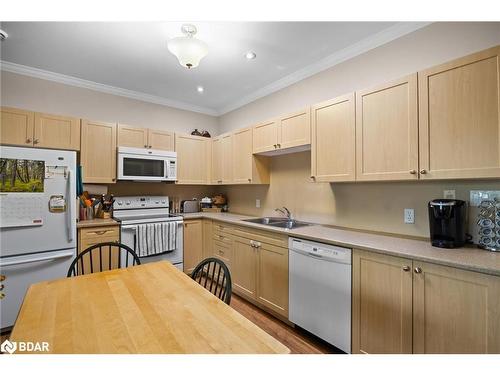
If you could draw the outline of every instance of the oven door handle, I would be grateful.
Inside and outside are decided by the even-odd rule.
[[[137,226],[126,227],[122,226],[122,230],[131,230],[135,232],[137,231]]]

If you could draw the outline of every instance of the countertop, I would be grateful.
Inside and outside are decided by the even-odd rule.
[[[109,226],[120,225],[118,224],[120,223],[113,219],[102,219],[96,218],[98,219],[86,220],[80,220],[77,224],[77,228],[97,227],[104,226]]]
[[[375,234],[352,230],[335,228],[323,225],[315,224],[290,230],[242,221],[242,219],[252,218],[252,216],[238,214],[226,213],[197,212],[182,215],[186,220],[200,218],[206,218],[237,225],[250,227],[284,234],[289,236],[342,246],[365,250],[444,265],[500,276],[500,253],[487,251],[471,246],[452,249],[445,249],[433,247],[428,240],[421,240],[398,237],[391,235]]]

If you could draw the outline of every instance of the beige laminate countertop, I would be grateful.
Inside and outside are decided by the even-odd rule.
[[[242,219],[252,218],[252,216],[228,213],[217,213],[197,212],[199,213],[182,214],[185,219],[207,218],[232,224],[281,233],[294,237],[365,250],[439,264],[500,276],[500,254],[476,248],[472,246],[453,249],[445,249],[434,247],[430,244],[430,241],[411,239],[386,235],[369,233],[320,225],[311,225],[290,230],[242,221]]]
[[[85,220],[80,220],[77,224],[77,228],[97,227],[106,226],[110,226],[119,225],[119,222],[118,222],[113,219],[101,219],[97,218],[99,219]]]

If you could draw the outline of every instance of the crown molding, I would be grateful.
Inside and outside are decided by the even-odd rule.
[[[105,93],[124,97],[137,100],[161,105],[178,109],[190,111],[215,116],[219,115],[217,111],[213,109],[194,105],[179,101],[172,100],[162,97],[112,86],[57,73],[27,66],[6,61],[0,59],[0,70],[51,81],[68,85],[92,90]]]
[[[271,94],[302,80],[336,65],[366,52],[403,36],[431,24],[431,22],[401,22],[345,48],[330,55],[316,62],[294,72],[256,91],[233,102],[228,105],[218,109],[218,116],[223,115],[261,98]]]

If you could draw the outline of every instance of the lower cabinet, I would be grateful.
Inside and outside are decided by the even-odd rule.
[[[352,353],[500,353],[500,277],[396,257],[388,256],[354,249],[353,261]]]
[[[99,243],[112,242],[120,242],[120,227],[118,223],[115,225],[89,227],[84,227],[78,228],[78,239],[77,254],[79,254],[90,247]],[[95,256],[92,261],[94,270],[99,270],[102,263],[104,271],[107,265],[109,269],[109,252],[103,250],[102,255],[102,260]],[[90,257],[84,255],[83,262],[83,270],[81,264],[77,264],[77,270],[78,274],[89,273],[91,269],[90,264]],[[118,267],[117,257],[113,252],[111,266],[110,268],[113,269]],[[112,251],[118,251],[118,248],[113,248]]]
[[[183,265],[185,273],[190,274],[198,264],[203,258],[203,234],[202,219],[196,219],[194,220],[185,220],[183,226],[183,230],[184,250],[183,248],[184,263]]]
[[[233,290],[238,293],[244,295],[253,299],[257,299],[257,270],[258,254],[256,248],[249,239],[239,237],[235,237],[233,241],[233,258],[231,270],[231,273],[233,285]]]

